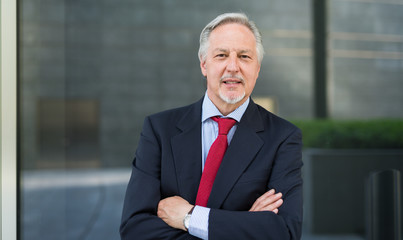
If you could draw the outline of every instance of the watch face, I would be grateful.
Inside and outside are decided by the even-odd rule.
[[[189,214],[187,214],[184,219],[184,225],[187,230],[189,228],[190,220],[191,215]]]

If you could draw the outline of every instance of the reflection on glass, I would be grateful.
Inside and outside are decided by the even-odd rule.
[[[44,170],[24,170],[22,177],[23,182],[22,191],[22,195],[23,199],[21,204],[23,216],[21,220],[22,230],[21,235],[21,239],[92,239],[119,239],[118,234],[118,230],[121,211],[122,194],[125,190],[125,186],[129,176],[129,172],[125,169],[108,169],[100,170],[96,169],[92,170],[88,169],[60,169]]]
[[[40,99],[38,103],[38,130],[39,158],[37,164],[38,168],[56,168],[65,167],[69,168],[86,167],[95,168],[100,167],[98,135],[99,133],[99,126],[98,103],[94,100],[78,100]]]

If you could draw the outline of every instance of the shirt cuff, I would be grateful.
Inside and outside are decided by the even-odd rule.
[[[190,234],[199,238],[206,240],[208,239],[208,224],[210,208],[203,207],[199,206],[195,206],[190,219],[189,228],[188,230]]]

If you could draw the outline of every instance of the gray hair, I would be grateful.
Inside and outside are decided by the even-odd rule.
[[[246,26],[254,35],[256,42],[256,50],[259,64],[261,63],[263,58],[264,53],[264,49],[262,43],[262,38],[260,33],[254,22],[249,20],[247,16],[243,13],[225,13],[220,15],[210,22],[206,26],[202,31],[200,37],[200,43],[199,50],[198,54],[200,61],[204,61],[206,58],[209,45],[209,38],[212,31],[219,26],[230,23],[237,23]]]

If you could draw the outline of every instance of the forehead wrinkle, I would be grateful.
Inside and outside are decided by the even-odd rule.
[[[228,52],[228,49],[224,48],[216,48],[212,51],[215,52]]]

